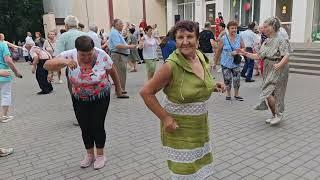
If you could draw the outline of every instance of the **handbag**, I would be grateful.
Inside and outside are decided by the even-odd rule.
[[[242,57],[238,54],[237,54],[233,56],[234,58],[233,63],[237,65],[239,65],[241,63]],[[233,48],[227,35],[226,36],[226,37],[230,46],[232,51],[234,51],[234,48]]]

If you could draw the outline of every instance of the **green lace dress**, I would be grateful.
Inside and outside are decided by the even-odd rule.
[[[197,50],[197,54],[201,62],[205,73],[204,80],[201,79],[193,73],[192,68],[178,50],[174,51],[167,60],[167,62],[171,67],[173,75],[171,83],[164,90],[166,97],[163,105],[167,112],[177,121],[179,128],[173,133],[167,133],[161,124],[161,136],[164,150],[167,155],[167,160],[172,179],[197,180],[205,179],[213,173],[213,158],[209,135],[208,116],[207,101],[210,97],[214,88],[214,81],[208,69],[208,63],[201,52]]]

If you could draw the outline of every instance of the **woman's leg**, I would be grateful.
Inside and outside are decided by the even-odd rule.
[[[88,154],[93,154],[94,142],[93,132],[91,131],[90,127],[91,121],[90,112],[91,104],[88,103],[77,99],[73,97],[72,97],[74,112],[81,129],[83,141]]]
[[[61,82],[61,73],[62,75],[61,71],[62,70],[58,71],[57,75],[58,73],[58,80],[60,84]]]
[[[239,94],[240,85],[240,81],[241,73],[240,68],[236,68],[232,70],[233,88],[234,86],[235,93],[235,97],[240,97]]]
[[[227,68],[222,66],[222,72],[224,80],[224,85],[225,83],[227,94],[227,98],[231,97],[231,88],[232,78],[232,74],[231,69]]]
[[[267,99],[269,108],[270,108],[272,115],[275,116],[277,114],[276,109],[276,101],[273,95],[270,95]]]
[[[8,117],[9,106],[11,106],[11,99],[12,95],[11,93],[12,89],[11,89],[12,87],[11,82],[6,82],[1,84],[1,102],[2,112],[3,110],[2,114],[4,117]]]

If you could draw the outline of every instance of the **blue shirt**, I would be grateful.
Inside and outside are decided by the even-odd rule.
[[[0,69],[3,70],[10,70],[9,66],[6,64],[8,63],[6,63],[4,58],[7,56],[11,56],[8,46],[4,42],[0,42]],[[8,76],[10,77],[0,77],[0,82],[8,82],[12,81],[12,76]]]
[[[165,61],[176,49],[176,42],[174,40],[170,39],[169,39],[166,44],[162,49],[161,47],[162,55]]]
[[[115,47],[122,44],[123,45],[127,45],[127,44],[122,35],[119,31],[114,28],[113,27],[109,35],[109,48],[111,52],[118,52],[120,53],[129,55],[130,53],[130,49],[119,49]]]
[[[239,35],[237,34],[234,42],[232,42],[228,36],[229,40],[228,42],[227,35],[225,35],[222,37],[223,47],[221,58],[221,65],[223,66],[231,69],[236,68],[240,66],[240,64],[234,64],[234,58],[231,54],[233,48],[233,50],[239,49],[241,44],[241,39]],[[230,44],[229,42],[230,40]],[[231,42],[231,46],[230,45]],[[232,48],[230,47],[232,46]]]

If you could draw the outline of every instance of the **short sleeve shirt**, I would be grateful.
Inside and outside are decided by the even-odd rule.
[[[0,69],[3,70],[10,70],[9,66],[6,64],[8,63],[6,63],[4,58],[7,56],[11,56],[8,46],[4,42],[0,42]],[[12,76],[8,76],[10,77],[0,77],[0,82],[8,82],[12,81]]]
[[[210,39],[213,39],[214,41],[214,34],[209,30],[204,30],[200,33],[199,42],[199,46],[200,44],[199,50],[200,50],[204,53],[213,53],[213,49],[211,44]]]
[[[109,36],[109,47],[111,52],[117,52],[129,55],[130,53],[130,49],[119,49],[115,47],[122,44],[124,45],[128,45],[127,44],[121,33],[117,30],[113,28],[110,33]]]
[[[70,82],[72,86],[72,93],[75,98],[86,101],[94,100],[94,99],[109,95],[111,87],[108,77],[107,70],[112,69],[112,65],[113,63],[110,57],[102,49],[95,48],[94,60],[92,68],[88,69],[79,66],[79,63],[77,68],[73,70],[69,69],[68,73],[68,77]],[[71,50],[65,51],[58,55],[57,58],[72,59],[78,63],[77,58],[77,52],[76,48]]]

